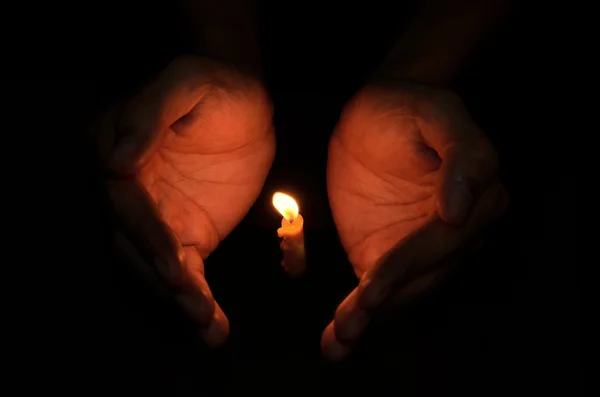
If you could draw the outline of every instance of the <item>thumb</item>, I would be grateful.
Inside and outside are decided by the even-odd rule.
[[[469,214],[474,203],[474,196],[485,188],[497,171],[498,163],[496,152],[487,138],[470,117],[466,108],[458,96],[450,91],[437,90],[434,95],[436,99],[425,104],[421,110],[421,116],[417,121],[425,139],[438,154],[442,161],[439,178],[436,188],[436,204],[439,216],[445,223],[460,225],[464,223]]]
[[[110,168],[117,173],[126,174],[133,173],[142,166],[155,151],[168,131],[171,125],[191,111],[203,97],[207,90],[206,84],[202,84],[202,61],[194,58],[179,58],[169,65],[158,77],[155,81],[126,103],[115,123],[118,139],[111,154],[109,162]]]
[[[444,222],[451,224],[461,225],[470,214],[474,201],[474,197],[485,188],[497,172],[498,164],[497,155],[487,140],[482,140],[473,145],[458,144],[450,146],[441,153],[442,163],[436,193],[436,204],[439,215]]]
[[[136,180],[110,180],[107,184],[110,201],[117,219],[119,228],[123,231],[124,236],[136,247],[143,259],[153,266],[156,274],[175,285],[180,283],[183,275],[182,265],[184,261],[185,253],[179,241],[168,226],[161,218],[151,196]]]

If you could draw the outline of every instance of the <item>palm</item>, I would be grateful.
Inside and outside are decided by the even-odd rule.
[[[463,248],[491,221],[501,213],[506,204],[506,192],[496,177],[497,157],[489,142],[470,118],[460,99],[451,92],[421,85],[390,80],[379,80],[361,90],[346,107],[330,143],[328,166],[328,193],[335,222],[342,242],[357,275],[362,280],[337,308],[334,319],[326,328],[322,337],[322,348],[327,356],[337,360],[347,355],[373,315],[423,294],[443,280],[456,263],[454,253]]]
[[[340,237],[358,277],[376,264],[378,259],[400,241],[423,226],[436,216],[435,184],[439,170],[440,160],[436,152],[426,145],[421,133],[413,121],[412,112],[402,100],[390,103],[386,101],[383,105],[379,103],[355,103],[345,113],[330,143],[328,166],[328,190],[331,207]]]
[[[258,195],[269,169],[274,151],[274,142],[271,128],[270,109],[262,104],[251,104],[247,101],[229,95],[222,90],[216,88],[183,118],[171,126],[146,164],[140,171],[140,180],[154,200],[164,220],[179,239],[182,245],[194,245],[205,258],[231,230],[239,223]]]

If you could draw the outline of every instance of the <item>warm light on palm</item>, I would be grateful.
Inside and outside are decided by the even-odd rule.
[[[185,117],[172,125],[155,152],[140,172],[140,180],[155,201],[163,218],[184,246],[194,245],[205,258],[218,244],[241,220],[259,194],[273,158],[275,148],[270,116],[270,107],[265,103],[251,103],[251,98],[239,98],[229,95],[220,89],[214,89]]]
[[[427,146],[407,109],[399,107],[391,108],[393,104],[365,102],[362,97],[355,101],[345,113],[330,143],[328,169],[328,194],[338,232],[356,273],[359,277],[376,263],[378,259],[401,240],[414,232],[436,217],[435,184],[441,162],[435,151]]]
[[[236,69],[207,59],[189,56],[176,59],[149,85],[120,109],[120,118],[114,109],[105,119],[99,135],[99,151],[110,147],[111,136],[118,136],[110,152],[108,164],[117,177],[108,181],[108,189],[120,229],[115,235],[116,248],[141,277],[173,299],[197,323],[206,342],[213,347],[224,343],[229,332],[228,320],[213,296],[204,275],[204,260],[242,219],[258,196],[271,166],[275,150],[275,142],[272,124],[272,107],[266,91],[259,80]]]
[[[360,282],[339,305],[332,321],[324,330],[321,342],[322,348],[327,357],[337,361],[347,356],[371,319],[383,305],[390,309],[404,304],[438,285],[452,270],[457,261],[453,254],[471,244],[486,225],[501,214],[507,203],[507,194],[496,176],[497,158],[493,147],[471,119],[459,98],[451,92],[415,84],[388,80],[362,89],[346,107],[330,142],[328,166],[328,193],[335,222],[342,242]]]

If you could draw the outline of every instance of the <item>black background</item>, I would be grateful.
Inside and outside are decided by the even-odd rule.
[[[570,131],[560,123],[566,99],[561,90],[570,82],[560,63],[566,55],[567,41],[555,29],[548,9],[519,5],[473,56],[454,87],[501,154],[503,179],[512,197],[507,214],[490,229],[484,246],[442,289],[399,314],[394,322],[369,331],[353,356],[343,364],[333,365],[320,358],[319,337],[338,304],[357,283],[337,238],[327,201],[325,178],[327,143],[341,108],[386,51],[411,7],[380,3],[332,5],[308,2],[300,4],[264,4],[261,24],[267,82],[274,101],[278,152],[265,188],[248,216],[206,262],[207,279],[231,323],[231,335],[226,347],[213,352],[205,349],[192,324],[172,305],[156,298],[109,256],[110,226],[101,180],[82,135],[91,117],[163,68],[183,48],[174,14],[166,5],[89,3],[77,6],[56,5],[4,12],[4,133],[5,199],[11,237],[6,246],[8,305],[17,317],[7,325],[19,339],[6,339],[6,350],[16,351],[11,362],[22,388],[56,387],[86,395],[101,389],[166,395],[271,393],[291,396],[331,392],[342,395],[380,395],[519,394],[561,390],[569,395],[580,395],[578,287],[576,277],[576,180]],[[276,229],[280,220],[269,204],[273,191],[285,189],[298,198],[305,221],[309,273],[302,280],[289,279],[282,274]]]

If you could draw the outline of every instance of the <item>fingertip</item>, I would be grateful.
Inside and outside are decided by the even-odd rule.
[[[460,177],[454,177],[443,183],[438,196],[437,204],[438,214],[443,221],[449,224],[459,226],[465,223],[471,210],[473,203],[473,198],[464,178]]]
[[[331,361],[337,362],[342,360],[349,354],[351,349],[347,346],[344,345],[337,340],[335,335],[334,322],[331,322],[325,329],[322,335],[321,342],[321,347],[324,357]]]
[[[188,280],[189,272],[185,270],[189,267],[189,263],[197,261],[192,252],[186,252],[175,235],[168,226],[163,224],[162,232],[164,233],[166,238],[164,241],[169,241],[166,246],[156,244],[154,246],[156,251],[155,266],[166,280],[175,287],[184,287]]]
[[[215,309],[213,315],[212,320],[207,327],[201,330],[201,334],[207,345],[213,348],[219,347],[225,343],[228,337],[230,328],[228,319],[218,304],[215,301]]]
[[[204,277],[197,272],[191,271],[187,273],[187,279],[182,289],[182,293],[179,298],[179,299],[187,304],[186,308],[187,310],[195,321],[204,326],[209,325],[215,315],[218,306]],[[189,309],[192,303],[194,305],[193,309]]]

